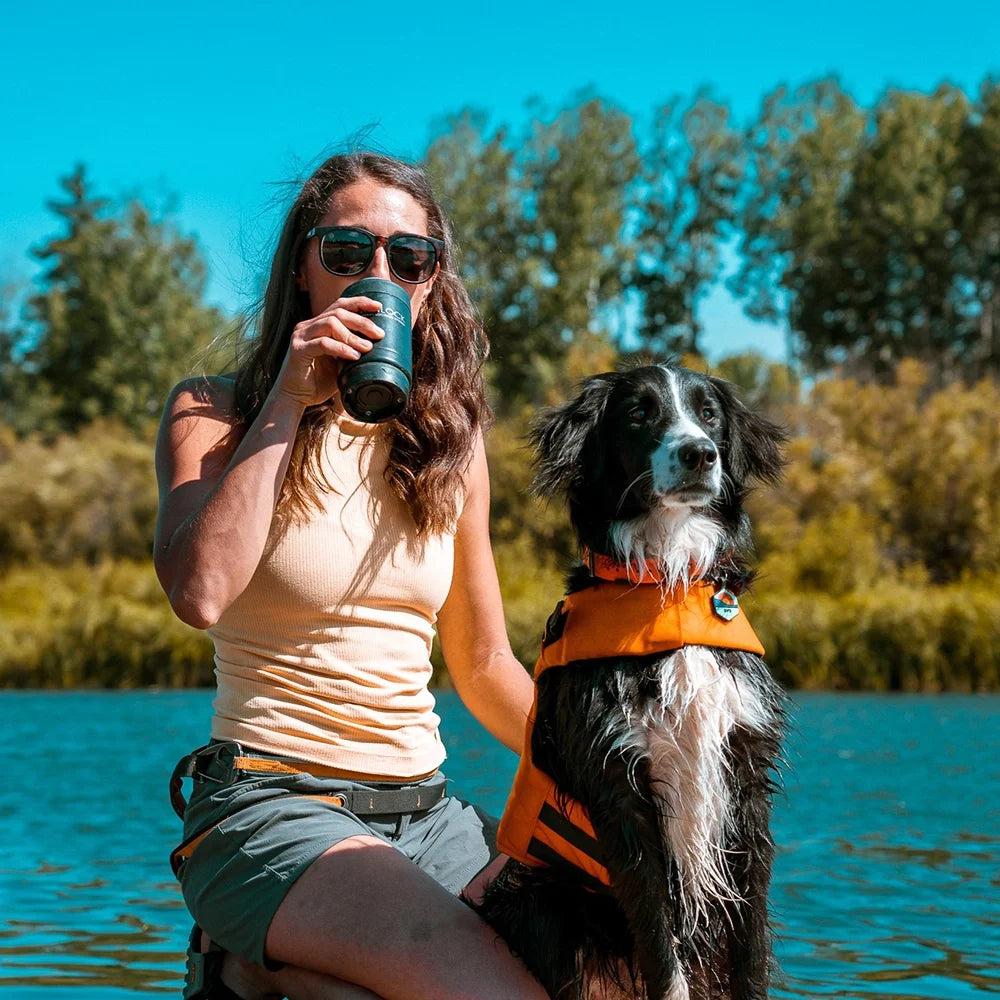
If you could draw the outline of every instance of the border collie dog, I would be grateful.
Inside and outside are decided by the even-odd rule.
[[[773,853],[769,821],[783,734],[784,696],[762,661],[756,638],[742,617],[750,641],[715,644],[730,619],[742,616],[737,600],[753,576],[744,561],[752,542],[743,503],[752,483],[778,481],[784,432],[742,404],[728,382],[677,367],[660,365],[588,377],[570,402],[542,414],[531,434],[537,453],[535,487],[543,496],[564,496],[585,559],[569,575],[567,595],[550,619],[543,644],[561,641],[567,605],[579,599],[594,612],[582,628],[597,639],[592,654],[578,643],[556,669],[536,669],[535,705],[521,763],[555,784],[558,809],[548,808],[552,829],[599,859],[603,885],[575,865],[558,863],[532,834],[533,856],[521,859],[499,839],[511,859],[486,891],[480,910],[554,998],[644,997],[650,1000],[762,1000],[768,995],[771,955],[767,900]],[[684,638],[651,651],[615,634],[636,617],[624,605],[641,591],[654,616],[685,613]],[[583,809],[585,831],[565,824],[574,809]]]

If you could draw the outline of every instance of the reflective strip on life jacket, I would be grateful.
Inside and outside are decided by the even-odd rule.
[[[603,855],[585,808],[577,802],[559,795],[555,782],[546,774],[531,763],[531,739],[535,711],[534,705],[526,729],[520,764],[515,776],[512,790],[498,829],[497,842],[501,851],[531,866],[574,867],[594,889],[610,885],[610,877],[603,863]]]

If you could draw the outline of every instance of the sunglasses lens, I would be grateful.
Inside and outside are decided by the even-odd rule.
[[[388,246],[388,257],[390,268],[399,279],[411,283],[419,283],[428,280],[431,276],[437,263],[437,252],[435,246],[427,240],[417,236],[399,236],[390,240]]]
[[[329,272],[340,275],[352,275],[360,273],[369,265],[374,255],[374,240],[367,234],[357,230],[343,229],[329,232],[322,237],[320,253],[322,264]]]

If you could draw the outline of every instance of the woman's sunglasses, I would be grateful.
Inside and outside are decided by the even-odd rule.
[[[368,268],[373,260],[377,246],[384,245],[390,271],[401,281],[413,284],[426,282],[433,274],[445,245],[443,241],[426,236],[402,233],[381,237],[365,229],[356,227],[315,227],[306,234],[306,240],[316,237],[320,238],[319,255],[321,264],[330,273],[341,276],[358,275]]]

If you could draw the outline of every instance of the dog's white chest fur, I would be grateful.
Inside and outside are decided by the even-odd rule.
[[[735,899],[738,895],[728,875],[724,856],[726,836],[732,817],[732,804],[727,777],[729,736],[737,726],[764,733],[775,723],[749,676],[721,668],[711,648],[690,645],[664,658],[659,665],[660,697],[646,705],[641,715],[630,720],[631,737],[648,758],[651,789],[663,819],[663,835],[678,866],[685,919],[693,923],[703,915],[708,899]]]

